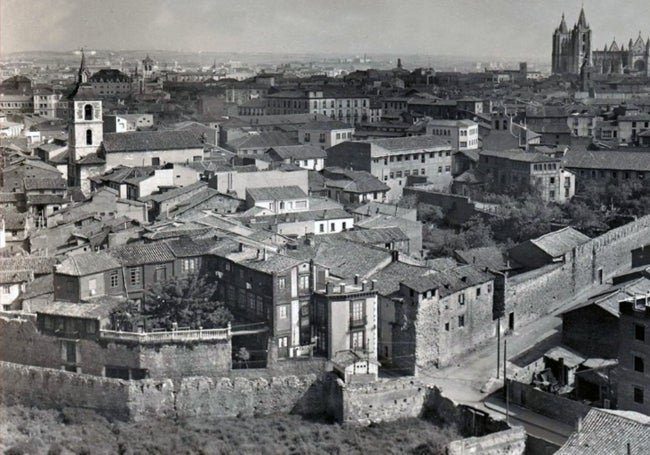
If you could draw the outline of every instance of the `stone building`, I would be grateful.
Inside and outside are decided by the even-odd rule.
[[[643,296],[636,296],[630,299],[620,302],[619,343],[618,394],[618,405],[619,409],[631,410],[650,415],[650,378],[648,374],[650,367],[650,307],[647,294]]]
[[[589,61],[591,57],[591,30],[586,20],[584,9],[581,9],[578,21],[570,31],[568,28],[563,13],[560,25],[555,30],[553,35],[552,54],[552,74],[579,74],[581,68],[585,60]]]
[[[613,74],[634,73],[646,77],[650,75],[650,71],[648,67],[650,62],[650,38],[644,42],[640,32],[635,42],[630,38],[627,50],[624,45],[619,46],[615,40],[608,46],[606,45],[602,51],[594,50],[592,54],[593,67],[597,73],[608,74]]]

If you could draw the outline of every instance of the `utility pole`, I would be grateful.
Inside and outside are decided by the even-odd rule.
[[[500,318],[498,318],[497,321],[497,363],[496,374],[496,378],[499,379],[500,375]]]
[[[506,398],[506,423],[509,423],[509,396],[506,367],[507,361],[507,340],[504,339],[504,356],[503,371],[504,383],[504,387]]]

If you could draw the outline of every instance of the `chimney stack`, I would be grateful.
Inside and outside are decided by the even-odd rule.
[[[375,290],[377,281],[374,279],[372,280],[371,281],[371,290]]]
[[[344,283],[340,283],[339,290],[340,293],[342,294],[346,292],[346,284]]]
[[[332,294],[334,288],[333,283],[332,283],[328,281],[326,284],[326,294]]]
[[[354,284],[357,285],[359,284],[359,276],[360,275],[356,274],[354,276]]]
[[[366,292],[368,285],[368,281],[366,280],[364,280],[360,283],[362,283],[362,291]]]
[[[243,252],[244,250],[244,244],[240,242],[238,245],[238,250],[239,252]]]

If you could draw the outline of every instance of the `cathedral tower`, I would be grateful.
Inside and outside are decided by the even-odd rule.
[[[554,32],[553,37],[552,62],[552,70],[553,74],[579,74],[584,62],[591,65],[591,30],[586,20],[586,16],[582,7],[578,21],[569,32],[563,13],[561,22]]]

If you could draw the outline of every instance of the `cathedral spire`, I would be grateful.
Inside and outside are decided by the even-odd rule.
[[[81,59],[80,66],[78,72],[78,78],[77,83],[80,84],[87,82],[89,76],[89,72],[86,65],[85,53],[83,48],[81,48]]]
[[[562,33],[567,33],[568,29],[565,20],[565,15],[563,11],[561,22],[558,28],[558,30]]]
[[[581,9],[578,21],[578,25],[581,27],[586,28],[588,27],[586,20],[586,17],[584,11],[584,6],[582,6]]]

